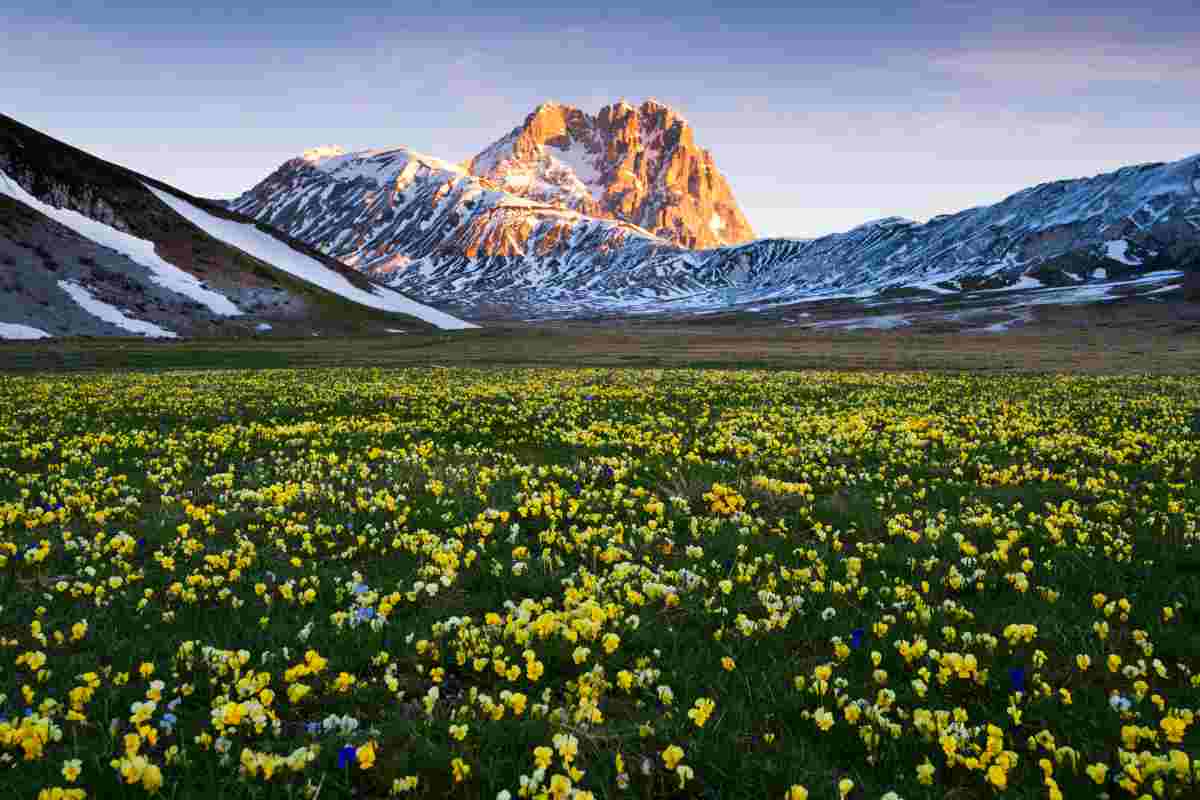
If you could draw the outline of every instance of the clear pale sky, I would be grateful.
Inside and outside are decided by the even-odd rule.
[[[203,196],[233,197],[306,148],[331,142],[352,149],[403,144],[454,161],[468,157],[513,128],[540,102],[551,99],[593,111],[621,97],[636,103],[650,96],[675,107],[693,124],[699,145],[710,149],[759,236],[816,236],[891,214],[917,219],[992,202],[1033,183],[1106,171],[1130,163],[1173,160],[1200,152],[1200,15],[1193,0],[1141,4],[958,2],[875,8],[852,0],[819,5],[659,0],[654,14],[621,0],[582,10],[560,0],[504,5],[458,0],[430,4],[353,1],[285,5],[271,0],[233,4],[218,0],[190,9],[159,2],[18,0],[4,11],[0,110],[60,139]]]

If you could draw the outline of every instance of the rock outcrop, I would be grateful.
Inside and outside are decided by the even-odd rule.
[[[755,238],[752,228],[735,201],[730,186],[716,166],[711,153],[696,146],[692,128],[676,111],[652,99],[636,107],[624,101],[604,107],[594,116],[573,107],[552,103],[542,104],[527,117],[523,124],[464,164],[470,173],[488,180],[507,193],[573,210],[589,216],[614,219],[631,223],[688,249],[703,249],[740,243]]]

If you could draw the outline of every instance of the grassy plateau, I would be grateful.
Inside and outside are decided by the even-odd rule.
[[[332,798],[827,798],[839,800],[1017,798],[1192,798],[1200,795],[1200,377],[983,374],[867,372],[869,357],[843,371],[785,371],[787,348],[763,344],[763,370],[431,368],[441,338],[412,339],[416,368],[354,368],[363,348],[321,352],[340,367],[209,371],[204,348],[130,344],[122,363],[174,367],[173,371],[10,375],[0,378],[0,781],[5,797]],[[109,351],[78,344],[11,351],[8,367],[105,367]],[[302,345],[247,343],[243,366],[272,366],[312,356]],[[557,350],[529,333],[529,353],[550,359]],[[980,369],[1005,354],[980,345]],[[458,362],[484,339],[458,339]]]

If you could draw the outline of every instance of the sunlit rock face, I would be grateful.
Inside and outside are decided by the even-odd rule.
[[[552,103],[542,104],[527,117],[523,124],[464,164],[471,174],[490,180],[505,192],[594,216],[627,221],[680,246],[697,250],[753,240],[754,234],[710,152],[697,147],[691,127],[675,110],[651,99],[636,107],[624,101],[604,107],[594,116],[573,107]]]

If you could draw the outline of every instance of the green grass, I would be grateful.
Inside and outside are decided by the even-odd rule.
[[[91,371],[351,367],[471,367],[509,369],[514,367],[763,370],[832,369],[857,372],[914,371],[962,374],[1124,374],[1193,375],[1200,367],[1200,336],[1170,329],[1096,328],[1085,330],[1034,330],[984,336],[938,333],[811,332],[743,319],[738,329],[665,322],[609,326],[583,323],[537,326],[487,322],[481,329],[447,332],[421,330],[403,323],[404,335],[332,335],[291,337],[274,334],[253,338],[158,341],[139,339],[72,339],[0,343],[0,373]],[[313,288],[313,303],[329,301],[343,329],[366,331],[399,323],[362,306],[347,316],[342,299]]]
[[[1068,799],[1100,791],[1083,767],[1106,763],[1113,797],[1124,751],[1155,759],[1198,750],[1197,724],[1170,743],[1161,724],[1200,706],[1200,560],[1200,439],[1191,427],[1197,379],[674,370],[336,369],[122,372],[8,377],[0,385],[0,660],[0,752],[10,755],[4,784],[22,798],[65,783],[63,761],[80,759],[88,797],[143,795],[109,764],[124,757],[132,705],[164,681],[140,752],[162,771],[168,797],[291,798],[383,798],[398,778],[418,776],[417,797],[494,797],[534,774],[534,750],[567,733],[578,739],[579,787],[601,798],[780,797],[799,783],[815,798],[837,798],[839,780],[853,780],[849,798],[1045,798],[1041,757]],[[958,753],[987,759],[983,769],[948,762],[941,742],[916,729],[918,711],[964,713]],[[215,725],[230,702],[255,698],[239,678],[264,675],[277,726]],[[316,744],[321,748],[300,772],[281,767],[270,781],[239,773],[242,749],[282,756]],[[11,726],[29,708],[63,732],[27,760]],[[974,655],[978,671],[940,681],[935,652]],[[986,726],[1000,730],[1005,792],[989,784]],[[528,707],[492,720],[480,696],[522,691]],[[376,744],[375,765],[338,767],[340,749]],[[201,648],[248,655],[237,671],[203,663]],[[100,685],[69,719],[70,692],[91,671]],[[694,774],[682,786],[660,755],[674,744]],[[1166,769],[1162,796],[1191,797],[1196,785]],[[288,675],[309,649],[329,660],[319,675]],[[746,500],[742,511],[712,508],[717,483]],[[306,730],[330,715],[353,717],[353,733]],[[585,685],[591,685],[603,721],[580,723]],[[296,357],[281,347],[240,350],[238,360]],[[1158,732],[1128,752],[1121,734],[1130,725]],[[386,623],[350,625],[356,606],[380,615],[391,604]],[[701,697],[716,703],[703,728],[686,714]],[[1141,679],[1146,692],[1123,717],[1109,705],[1112,692],[1135,702]],[[1006,642],[1008,625],[1036,625],[1031,642]],[[521,620],[521,605],[550,622],[544,637]],[[474,659],[503,659],[521,673],[504,677]],[[600,618],[593,629],[571,614],[591,603]],[[909,663],[898,650],[902,641],[929,648]],[[1021,668],[1027,692],[1015,699],[1009,670]],[[833,683],[824,695],[811,689],[826,664]],[[545,668],[535,681],[524,670],[526,650]],[[932,786],[916,780],[926,758],[936,767]],[[421,701],[436,683],[442,696],[427,715]],[[27,652],[46,655],[38,669],[16,661]],[[286,696],[295,681],[312,690],[299,702]],[[154,354],[218,353],[195,345]],[[823,732],[814,714],[830,710],[835,724]],[[1140,673],[1111,672],[1110,654]],[[556,754],[544,782],[568,769]],[[339,692],[335,677],[353,675],[354,688]],[[472,770],[456,783],[455,758]],[[1028,742],[1044,730],[1055,746]],[[170,702],[176,725],[160,728]],[[225,736],[229,758],[212,749]]]

